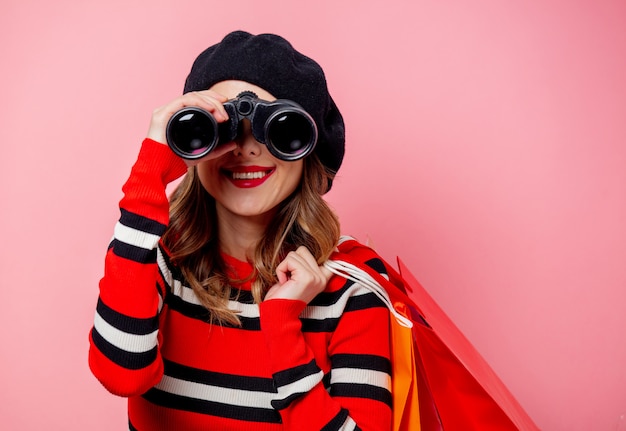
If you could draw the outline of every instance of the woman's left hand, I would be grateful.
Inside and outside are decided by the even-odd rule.
[[[284,299],[301,300],[308,304],[313,298],[323,291],[332,275],[330,271],[323,266],[318,265],[315,258],[306,247],[300,246],[297,250],[290,252],[285,258],[277,267],[276,271],[278,279],[278,283],[271,287],[266,294],[265,300],[278,299]]]

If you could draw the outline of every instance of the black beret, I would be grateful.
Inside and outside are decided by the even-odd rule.
[[[331,173],[336,174],[342,162],[345,150],[345,131],[343,119],[328,90],[324,72],[315,61],[295,50],[291,44],[282,37],[272,34],[253,35],[243,31],[236,31],[229,34],[219,43],[208,48],[197,57],[187,78],[184,88],[184,93],[208,89],[216,83],[227,80],[239,80],[251,83],[264,89],[279,99],[289,99],[301,105],[314,119],[318,128],[318,140],[315,152],[323,164]]]

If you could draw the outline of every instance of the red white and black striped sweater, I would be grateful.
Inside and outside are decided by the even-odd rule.
[[[110,392],[127,398],[130,430],[298,430],[389,430],[391,421],[389,311],[377,297],[359,285],[333,275],[326,289],[308,305],[301,301],[273,300],[254,305],[248,283],[234,290],[229,307],[240,311],[241,327],[215,326],[208,323],[208,314],[159,243],[168,222],[169,212],[166,185],[185,173],[186,167],[166,146],[146,139],[124,189],[124,196],[120,203],[121,217],[115,228],[114,237],[107,254],[93,328],[90,333],[89,365],[93,373]],[[367,247],[354,247],[355,259],[384,274],[386,264]],[[249,264],[224,256],[237,275],[244,276],[252,271]]]

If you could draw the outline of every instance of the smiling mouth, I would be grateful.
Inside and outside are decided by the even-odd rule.
[[[244,180],[259,179],[263,178],[268,175],[271,171],[256,171],[254,172],[231,172],[231,178],[234,180]]]
[[[275,168],[271,167],[253,166],[244,167],[234,168],[233,170],[227,169],[223,170],[224,175],[230,180],[233,185],[240,188],[253,188],[261,185],[274,173]]]

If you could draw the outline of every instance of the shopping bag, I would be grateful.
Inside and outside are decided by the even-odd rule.
[[[412,328],[401,324],[395,319],[390,320],[390,332],[392,379],[391,387],[392,395],[393,414],[392,431],[421,431],[419,396],[415,344],[413,338]],[[396,311],[405,317],[409,316],[407,308],[403,302],[393,304]]]
[[[332,256],[333,262],[327,262],[327,268],[337,274],[362,284],[378,295],[391,311],[392,393],[394,412],[394,431],[470,431],[475,430],[538,431],[537,427],[492,369],[410,272],[399,258],[398,263],[399,273],[371,250],[352,239],[343,237],[338,248],[339,252]],[[385,277],[371,267],[372,262],[381,262],[385,267]]]
[[[412,305],[427,324],[415,324],[412,329],[425,380],[424,384],[431,394],[444,430],[505,430],[538,431],[539,429],[490,366],[410,272],[402,261],[398,259],[399,272]]]
[[[392,431],[444,431],[433,399],[424,377],[424,370],[418,355],[412,327],[403,325],[398,319],[392,318],[390,322],[391,355],[392,371],[392,398],[393,414]],[[415,317],[406,302],[396,302],[392,304],[396,312],[411,320]],[[421,321],[414,324],[425,324]]]

